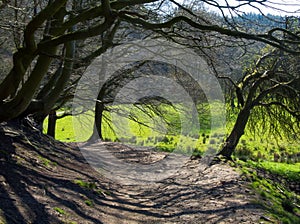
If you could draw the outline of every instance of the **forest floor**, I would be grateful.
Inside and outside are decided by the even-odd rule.
[[[167,178],[159,181],[147,184],[117,182],[98,172],[89,165],[76,145],[61,143],[32,129],[31,124],[26,122],[21,124],[17,123],[10,124],[2,123],[0,127],[0,223],[70,223],[77,224],[92,223],[105,223],[109,224],[134,223],[268,223],[268,218],[263,207],[259,206],[257,197],[241,174],[228,164],[217,164],[209,166],[203,159],[188,160],[183,167]],[[161,152],[142,153],[137,149],[118,143],[96,143],[101,144],[121,155],[125,162],[132,163],[149,163],[158,158],[164,158],[165,154]],[[136,156],[134,161],[128,160],[124,151]]]

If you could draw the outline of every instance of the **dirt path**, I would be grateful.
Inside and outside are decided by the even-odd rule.
[[[123,206],[129,210],[123,210],[120,214],[120,218],[116,219],[114,223],[121,223],[121,219],[125,223],[141,223],[144,221],[151,223],[242,223],[257,223],[262,214],[258,206],[254,205],[251,201],[253,197],[240,179],[238,174],[231,168],[225,165],[215,165],[205,170],[201,169],[201,163],[198,161],[191,161],[188,165],[183,168],[177,175],[149,187],[133,186],[124,186],[116,192],[116,196],[124,203]]]
[[[109,224],[118,223],[258,223],[264,212],[258,205],[254,204],[255,196],[241,177],[233,168],[225,164],[219,164],[208,167],[206,160],[190,160],[179,170],[167,179],[145,185],[137,184],[126,185],[122,183],[114,182],[93,169],[85,160],[80,151],[72,146],[63,144],[37,133],[29,134],[27,129],[20,131],[11,127],[1,126],[0,134],[0,223],[44,223],[105,223]],[[150,163],[152,158],[163,158],[164,154],[140,150],[142,155],[138,157],[141,161]],[[132,148],[116,143],[98,143],[122,152],[132,152]],[[129,159],[128,154],[123,154],[123,160]],[[126,161],[133,163],[138,163],[138,161]],[[10,153],[4,153],[4,149]]]

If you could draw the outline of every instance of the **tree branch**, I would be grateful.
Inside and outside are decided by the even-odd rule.
[[[130,23],[140,25],[147,29],[153,30],[166,28],[170,28],[176,24],[176,23],[185,22],[191,26],[198,29],[203,31],[216,32],[227,36],[231,36],[237,38],[259,41],[283,50],[292,54],[300,54],[300,51],[298,51],[283,45],[284,41],[265,34],[250,34],[245,32],[224,28],[217,25],[205,25],[195,22],[189,18],[182,16],[175,17],[166,22],[162,23],[151,23],[141,19],[124,14],[119,14],[120,18]]]
[[[274,92],[279,91],[277,90],[283,87],[285,87],[291,84],[295,81],[299,79],[293,79],[287,82],[281,82],[280,84],[280,82],[265,90],[260,93],[253,102],[253,105],[258,105],[259,102],[267,95]]]
[[[102,34],[103,33],[111,27],[111,26],[114,22],[114,20],[105,20],[104,23],[99,24],[85,29],[61,35],[62,36],[55,37],[49,40],[42,41],[38,46],[38,50],[43,52],[43,49],[47,49],[49,46],[57,46],[66,42],[74,40],[78,40],[87,38]]]
[[[26,27],[24,33],[24,37],[25,45],[26,49],[32,51],[33,53],[36,49],[35,37],[34,36],[36,30],[48,19],[55,14],[64,6],[67,1],[68,0],[57,0],[45,7],[45,9],[43,10],[30,21]]]
[[[268,107],[273,106],[279,106],[285,110],[286,111],[293,116],[298,119],[300,119],[300,110],[296,111],[293,110],[286,105],[281,102],[276,101],[274,102],[267,102],[269,103],[261,102],[257,103],[258,106]]]

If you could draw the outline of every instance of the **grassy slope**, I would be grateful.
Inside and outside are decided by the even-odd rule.
[[[289,224],[300,223],[300,195],[290,190],[287,183],[290,181],[299,181],[299,171],[300,163],[296,164],[283,164],[268,162],[257,162],[247,161],[249,162],[238,161],[239,167],[242,172],[246,178],[251,184],[251,187],[258,193],[260,200],[257,202],[262,205],[268,212],[267,216],[273,217],[269,220],[265,219],[271,223],[285,223]]]

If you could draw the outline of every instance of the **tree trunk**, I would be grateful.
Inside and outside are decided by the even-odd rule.
[[[14,66],[9,73],[5,78],[0,85],[0,100],[3,101],[8,98],[13,98],[16,94],[20,84],[23,80],[26,72],[31,62],[36,56],[34,52],[31,52],[25,48],[20,48],[15,54],[14,52],[13,58]]]
[[[57,111],[53,110],[49,113],[48,122],[47,135],[51,136],[51,137],[55,138],[55,132],[57,117],[56,112]]]
[[[27,108],[33,98],[36,91],[37,90],[42,79],[48,70],[48,68],[52,60],[53,59],[47,56],[41,55],[39,58],[37,63],[34,69],[31,73],[29,78],[22,87],[21,89],[12,101],[3,103],[1,106],[0,111],[0,121],[4,121],[12,119],[17,117],[23,113]],[[50,48],[47,53],[49,52],[50,55],[55,55],[56,51],[56,47],[54,48]]]
[[[57,71],[54,76],[58,76],[49,81],[45,86],[39,93],[37,97],[39,101],[43,102],[43,108],[40,110],[34,111],[33,110],[34,105],[33,102],[29,105],[25,113],[30,114],[28,113],[35,112],[34,117],[37,122],[43,122],[43,121],[51,111],[54,107],[58,100],[59,100],[64,89],[67,85],[69,80],[72,73],[73,65],[73,60],[75,53],[75,43],[76,42],[72,41],[65,44],[66,46],[66,52],[65,56],[69,60],[64,61],[63,66],[59,67]],[[48,87],[52,86],[52,88]]]
[[[221,150],[218,154],[230,159],[232,154],[234,151],[241,137],[244,133],[244,131],[248,121],[250,115],[251,109],[250,107],[244,107],[239,113],[234,126],[230,134],[227,138],[222,149]]]
[[[93,132],[91,136],[88,141],[95,141],[99,139],[99,140],[103,140],[102,129],[102,122],[104,107],[104,103],[98,102],[97,101],[95,109],[94,126]]]
[[[132,72],[136,71],[138,69],[146,63],[146,61],[142,61],[132,67],[127,69],[122,72],[122,74],[114,76],[103,85],[97,97],[97,101],[95,107],[94,127],[92,136],[89,139],[89,141],[103,140],[102,129],[102,124],[103,114],[105,107],[104,98],[113,92],[117,93],[119,88],[120,89],[132,80],[139,77],[139,75],[132,75]],[[114,98],[114,95],[110,97]],[[108,103],[107,101],[106,104]]]
[[[9,76],[18,75],[17,79],[15,80],[9,77],[5,80],[14,81],[21,81],[28,67],[36,55],[39,54],[36,64],[25,83],[21,87],[19,91],[15,94],[16,89],[12,87],[6,92],[1,90],[6,86],[2,86],[8,81],[0,85],[0,100],[9,96],[14,96],[9,102],[5,101],[0,102],[0,122],[9,120],[21,116],[28,107],[36,93],[45,74],[46,74],[53,59],[51,56],[56,54],[58,46],[49,46],[44,49],[38,49],[35,42],[35,32],[45,20],[49,19],[54,14],[55,14],[52,19],[52,24],[48,36],[57,36],[64,33],[64,27],[61,25],[65,15],[64,5],[66,1],[61,1],[56,1],[46,7],[38,16],[34,17],[26,27],[24,33],[24,40],[26,48],[19,50],[14,56],[14,65],[13,72],[9,74]],[[49,37],[45,37],[41,42],[45,41]]]

